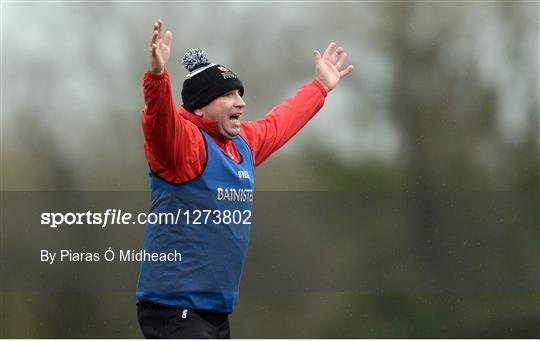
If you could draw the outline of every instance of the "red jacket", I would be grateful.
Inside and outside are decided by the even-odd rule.
[[[182,105],[177,112],[173,97],[169,74],[166,70],[162,75],[152,75],[150,71],[146,71],[143,82],[145,103],[142,120],[142,124],[145,140],[144,146],[146,158],[153,172],[173,184],[179,184],[190,180],[198,176],[203,172],[207,157],[204,139],[199,130],[201,128],[210,135],[224,153],[239,162],[239,154],[232,140],[221,136],[214,121],[203,119],[189,112]],[[240,134],[246,141],[252,150],[255,162],[255,167],[259,165],[297,133],[322,107],[327,93],[320,82],[316,80],[302,86],[295,95],[274,108],[263,119],[250,122],[241,122],[241,130]]]

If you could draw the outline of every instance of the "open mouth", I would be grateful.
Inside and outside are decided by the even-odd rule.
[[[241,115],[242,114],[233,114],[230,116],[230,120],[232,121],[234,120],[238,121]]]

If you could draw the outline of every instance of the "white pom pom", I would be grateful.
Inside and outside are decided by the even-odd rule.
[[[199,67],[209,63],[206,53],[202,50],[198,48],[193,48],[195,49],[191,49],[185,53],[182,59],[182,63],[183,63],[185,68],[190,72],[191,72]]]

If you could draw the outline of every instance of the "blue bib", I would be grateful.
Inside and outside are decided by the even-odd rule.
[[[239,136],[232,139],[242,159],[239,164],[224,154],[210,136],[201,130],[207,149],[207,163],[201,176],[185,183],[174,186],[149,170],[152,200],[143,246],[145,252],[151,254],[170,254],[176,252],[181,254],[181,260],[143,260],[136,293],[139,300],[170,306],[211,312],[232,313],[238,297],[240,279],[248,247],[254,184],[254,161],[252,152],[247,143]]]

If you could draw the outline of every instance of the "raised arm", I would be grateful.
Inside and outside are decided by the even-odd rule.
[[[342,47],[336,48],[336,44],[331,42],[322,56],[319,51],[314,50],[315,72],[316,80],[301,87],[297,94],[275,107],[262,120],[242,123],[242,134],[252,149],[255,159],[255,164],[259,165],[273,153],[281,147],[297,133],[322,107],[327,93],[334,89],[342,78],[348,75],[353,69],[353,65],[341,70],[347,56]]]
[[[190,157],[197,159],[197,150],[193,150],[191,142],[201,138],[196,127],[177,113],[172,91],[169,75],[165,68],[170,56],[172,33],[168,30],[162,38],[162,21],[158,20],[154,25],[150,42],[149,55],[149,70],[145,73],[143,82],[145,105],[142,120],[142,124],[145,140],[145,154],[152,171],[169,181],[175,183],[186,181],[195,176],[201,170],[200,162],[189,162]]]
[[[152,74],[157,75],[161,75],[164,71],[166,65],[170,56],[170,49],[172,38],[172,32],[166,31],[164,39],[162,36],[162,21],[158,20],[154,25],[150,45],[150,70]]]

